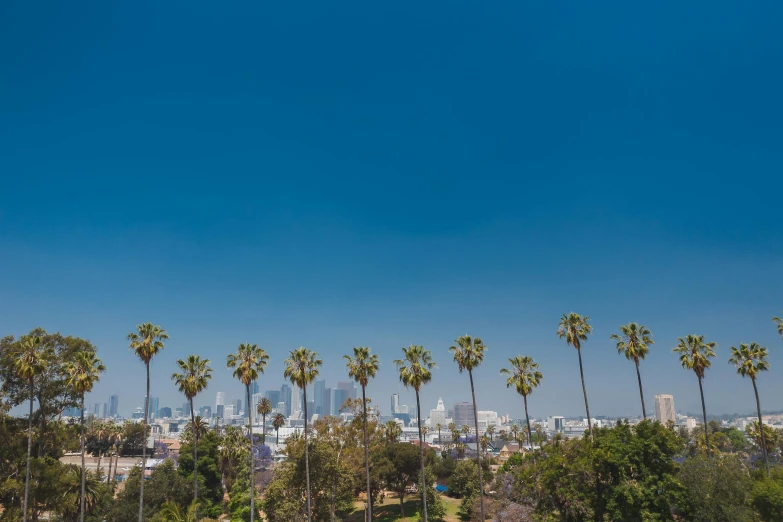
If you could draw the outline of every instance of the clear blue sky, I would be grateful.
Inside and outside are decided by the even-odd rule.
[[[225,355],[246,340],[267,348],[272,362],[261,388],[280,387],[286,352],[303,344],[324,356],[323,375],[332,383],[345,377],[341,356],[355,345],[370,345],[382,358],[382,369],[368,393],[385,408],[399,386],[392,363],[403,345],[418,343],[432,350],[440,368],[423,394],[424,409],[469,398],[467,377],[458,374],[446,348],[465,332],[482,337],[490,349],[477,375],[479,407],[522,415],[521,403],[496,373],[513,354],[532,354],[541,364],[545,382],[531,399],[532,415],[579,415],[583,410],[576,353],[555,337],[558,317],[569,310],[591,316],[595,332],[583,349],[588,390],[594,414],[632,415],[640,410],[633,365],[618,355],[608,337],[621,324],[635,320],[651,327],[656,343],[642,370],[650,410],[654,393],[674,393],[676,409],[697,411],[697,378],[681,369],[671,349],[679,336],[697,332],[719,343],[718,357],[704,384],[710,413],[753,410],[752,388],[726,364],[730,345],[754,340],[770,347],[773,372],[760,378],[763,408],[783,410],[783,344],[770,319],[783,311],[783,208],[780,183],[783,164],[783,3],[657,2],[643,6],[627,2],[415,2],[236,2],[93,2],[81,3],[4,1],[0,7],[0,333],[19,335],[36,326],[92,339],[109,369],[93,394],[96,401],[118,392],[124,413],[142,402],[144,366],[128,351],[125,336],[140,321],[164,325],[172,339],[153,363],[153,394],[172,407],[182,402],[169,379],[176,359],[194,352],[213,359],[216,377],[199,403],[213,404],[216,390],[239,398],[241,390],[224,367]]]

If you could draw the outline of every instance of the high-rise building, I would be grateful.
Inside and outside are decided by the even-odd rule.
[[[163,407],[158,410],[157,414],[157,418],[169,418],[172,416],[172,412],[171,408],[167,407]]]
[[[109,407],[109,415],[110,417],[114,417],[118,415],[118,395],[115,394],[110,396]]]
[[[258,405],[264,396],[260,393],[256,393],[251,396],[251,407],[250,411],[254,414],[254,417],[257,415]],[[261,418],[259,414],[258,418],[253,418],[255,423]]]
[[[316,380],[314,384],[314,397],[313,395],[314,408],[312,412],[308,411],[308,413],[313,413],[322,416],[328,415],[328,413],[323,411],[323,398],[324,392],[326,388],[326,380]]]
[[[329,416],[334,414],[331,409],[332,399],[332,388],[325,388],[323,393],[321,407],[321,411],[323,412],[323,416]]]
[[[565,421],[564,417],[560,416],[552,416],[548,418],[547,427],[550,432],[562,432],[565,427]]]
[[[298,412],[302,412],[302,401],[301,397],[302,395],[299,387],[295,386],[291,389],[291,416]]]
[[[285,411],[280,412],[286,416],[290,416],[292,412],[292,392],[291,387],[287,384],[282,384],[280,391],[280,396],[279,401],[285,403]]]
[[[216,395],[216,406],[221,405],[225,405],[225,393],[223,392],[217,392]]]
[[[154,414],[158,412],[159,406],[159,398],[157,397],[151,397],[149,403],[149,412],[151,417],[154,417]]]
[[[241,399],[237,399],[233,401],[232,400],[234,409],[233,408],[234,415],[239,415],[242,411],[242,401]],[[245,411],[245,416],[247,416],[247,411]]]
[[[474,416],[472,403],[468,402],[455,403],[454,410],[454,422],[459,429],[464,425],[474,427]]]
[[[446,415],[445,406],[443,402],[442,398],[439,398],[436,408],[430,411],[429,421],[431,427],[435,427],[439,424],[446,427]]]
[[[335,416],[339,415],[343,404],[349,397],[349,393],[346,389],[342,388],[332,389],[332,397],[331,414]]]
[[[191,407],[189,402],[185,402],[184,404],[183,402],[182,409],[183,413],[184,413],[189,416],[190,415]]]
[[[216,409],[215,416],[222,419],[225,419],[225,405],[221,404],[217,404]]]
[[[673,397],[672,395],[664,394],[654,395],[656,417],[659,422],[665,425],[670,421],[675,422],[676,421]]]
[[[256,394],[260,393],[260,387],[258,382],[256,381],[254,381],[251,385],[251,394]]]
[[[206,405],[199,407],[199,414],[203,419],[207,419],[211,418],[211,406]]]
[[[391,414],[400,413],[399,405],[399,394],[395,393],[391,395]]]
[[[225,418],[228,419],[232,417],[238,413],[234,410],[234,404],[229,404],[223,406]]]
[[[281,395],[280,390],[267,390],[264,395],[269,399],[271,403],[273,408],[277,408],[278,403],[281,401]],[[285,412],[279,412],[284,413]]]
[[[349,398],[354,399],[356,398],[356,392],[353,381],[338,381],[337,386],[338,389],[346,390],[346,401],[348,397]]]

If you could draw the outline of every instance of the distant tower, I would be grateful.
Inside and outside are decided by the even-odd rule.
[[[396,393],[391,395],[391,414],[400,413],[399,404],[399,394]]]
[[[656,417],[659,422],[665,425],[670,421],[675,422],[675,413],[673,397],[672,395],[664,394],[659,394],[654,397]]]
[[[113,417],[117,416],[118,412],[118,395],[114,394],[116,395],[111,395],[109,403],[109,417]]]

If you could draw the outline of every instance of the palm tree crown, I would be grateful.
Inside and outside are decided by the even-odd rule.
[[[783,335],[783,317],[773,317],[773,321],[777,324],[777,331],[782,337]]]
[[[769,370],[770,364],[766,359],[768,356],[768,350],[754,342],[749,344],[741,344],[739,348],[731,346],[731,355],[729,362],[737,367],[737,373],[743,377],[749,377],[755,380],[759,372]]]
[[[243,343],[238,346],[237,352],[227,355],[227,367],[235,369],[232,375],[240,381],[243,385],[248,386],[254,381],[258,379],[259,374],[263,374],[268,363],[269,356],[265,351],[256,344]]]
[[[418,345],[412,345],[402,349],[404,355],[403,359],[395,360],[394,363],[397,367],[399,372],[400,381],[407,387],[413,388],[418,393],[422,386],[430,382],[432,378],[431,369],[437,367],[431,356],[431,352]]]
[[[319,368],[322,364],[322,360],[318,358],[318,354],[303,347],[290,352],[290,356],[284,362],[285,368],[284,373],[284,377],[290,380],[291,383],[301,388],[313,382],[319,374]]]
[[[148,322],[137,325],[137,332],[130,332],[126,338],[130,341],[129,346],[135,353],[145,364],[149,364],[152,358],[164,348],[164,341],[169,339],[167,332],[159,326]]]
[[[458,338],[455,342],[456,344],[448,348],[453,355],[454,360],[457,364],[461,374],[465,370],[471,371],[482,364],[484,357],[484,352],[486,348],[483,342],[480,338],[472,338],[469,334]]]
[[[619,354],[624,354],[628,360],[633,360],[637,362],[646,358],[649,350],[649,345],[654,344],[651,338],[651,332],[645,325],[640,326],[636,323],[629,323],[620,327],[622,335],[612,334],[609,339],[617,341],[616,347]]]
[[[272,405],[270,400],[268,397],[264,397],[257,403],[257,413],[260,415],[265,416],[270,414],[272,410]]]
[[[91,351],[84,350],[76,353],[73,359],[66,364],[65,369],[67,374],[66,381],[67,385],[75,391],[79,396],[91,392],[95,383],[99,381],[100,375],[106,369],[101,360]]]
[[[672,351],[679,354],[681,364],[684,369],[694,371],[699,379],[703,379],[705,370],[711,366],[710,358],[715,357],[715,347],[717,346],[715,342],[704,342],[704,336],[688,335],[684,338],[678,338],[678,345]]]
[[[347,361],[346,365],[348,370],[349,377],[352,378],[363,387],[366,387],[370,379],[375,377],[379,367],[379,359],[378,355],[370,353],[370,347],[353,347],[353,357],[346,355],[342,357]]]
[[[183,393],[188,400],[192,399],[207,387],[208,383],[212,376],[212,369],[209,365],[210,359],[202,359],[196,355],[189,355],[186,360],[180,359],[176,362],[182,373],[173,373],[172,377],[180,392]]]
[[[511,369],[504,368],[500,370],[501,375],[507,376],[507,380],[506,384],[507,388],[514,388],[518,393],[524,397],[529,396],[540,384],[543,379],[543,375],[539,370],[539,364],[535,362],[533,358],[528,356],[517,356],[509,359]]]
[[[558,337],[565,339],[568,344],[579,350],[581,347],[581,342],[587,341],[587,336],[591,333],[592,327],[589,323],[589,317],[580,315],[571,311],[571,313],[562,315],[557,332]]]

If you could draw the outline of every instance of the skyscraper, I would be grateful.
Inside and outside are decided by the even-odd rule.
[[[316,380],[314,384],[314,394],[313,398],[314,406],[314,410],[312,413],[322,416],[328,415],[328,413],[323,411],[323,397],[326,386],[326,380]]]
[[[338,381],[337,386],[338,389],[343,389],[346,393],[346,401],[348,397],[349,398],[355,399],[356,397],[354,383],[351,381]]]
[[[337,416],[340,414],[340,410],[343,404],[349,397],[348,391],[343,388],[332,389],[332,399],[331,414]]]
[[[199,414],[202,418],[207,419],[211,418],[211,406],[206,405],[199,407]]]
[[[118,412],[118,395],[115,394],[110,396],[109,407],[109,417],[113,417],[117,416]]]
[[[267,390],[264,395],[269,399],[271,403],[273,408],[277,408],[278,404],[281,400],[281,395],[280,390]],[[284,413],[285,412],[279,412]]]
[[[287,384],[282,384],[280,391],[280,396],[279,401],[285,403],[285,411],[281,412],[286,416],[290,416],[292,412],[292,392],[291,387]]]
[[[659,394],[654,397],[656,417],[660,423],[665,425],[670,421],[674,423],[676,419],[673,399],[673,395],[663,394]]]
[[[436,408],[430,411],[429,417],[430,421],[430,426],[434,427],[440,424],[445,427],[446,423],[446,413],[444,404],[442,398],[439,398]]]
[[[322,415],[325,416],[334,415],[331,409],[332,399],[332,388],[326,388],[323,393],[321,407]]]
[[[233,405],[234,407],[233,409],[234,415],[239,415],[242,410],[242,401],[241,399],[237,399],[233,401]],[[246,409],[244,416],[247,417],[247,411]]]
[[[225,393],[223,392],[217,392],[216,395],[216,406],[221,406],[225,405]]]
[[[159,398],[157,397],[152,397],[150,398],[149,407],[149,412],[151,417],[154,417],[159,409]]]
[[[297,412],[302,412],[301,390],[296,386],[291,389],[291,415]]]
[[[464,425],[474,427],[474,416],[472,403],[466,402],[455,403],[454,412],[454,422],[459,429]]]
[[[399,394],[395,393],[391,395],[391,413],[392,415],[400,412],[399,405]]]

